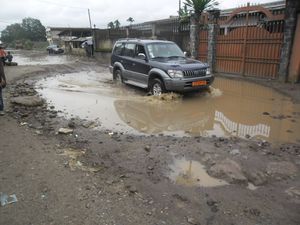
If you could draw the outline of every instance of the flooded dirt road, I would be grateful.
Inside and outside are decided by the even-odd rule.
[[[74,61],[74,57],[62,54],[55,54],[49,55],[45,49],[45,52],[37,51],[16,50],[11,50],[11,54],[14,56],[13,61],[19,63],[17,64],[21,66],[26,65],[49,65],[62,64],[66,64]]]
[[[234,225],[243,224],[298,225],[300,220],[299,206],[300,202],[300,147],[298,143],[299,105],[291,103],[296,99],[288,88],[291,99],[269,88],[243,81],[218,77],[210,91],[183,96],[174,94],[163,95],[158,98],[147,95],[146,91],[123,85],[119,86],[113,83],[107,67],[103,67],[94,60],[79,60],[73,58],[65,64],[25,65],[5,68],[9,84],[4,91],[6,114],[0,118],[0,193],[17,196],[17,202],[0,208],[0,224],[94,225],[98,224],[121,225]]]
[[[291,99],[269,88],[256,84],[244,81],[239,81],[222,78],[217,78],[210,90],[183,96],[179,95],[172,99],[167,96],[159,98],[151,96],[146,96],[147,92],[125,85],[117,85],[113,83],[110,73],[90,71],[78,73],[60,75],[38,82],[39,91],[46,100],[57,110],[62,111],[67,118],[76,117],[93,121],[97,120],[98,125],[105,129],[110,129],[116,132],[122,132],[134,134],[160,134],[182,136],[210,136],[226,137],[257,138],[275,143],[294,142],[300,142],[300,105],[292,103]]]

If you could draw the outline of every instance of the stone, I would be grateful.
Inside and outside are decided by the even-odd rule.
[[[73,129],[65,128],[60,128],[58,131],[58,133],[63,134],[72,134],[73,133]]]
[[[234,149],[230,151],[230,154],[236,156],[236,155],[240,155],[241,153],[238,149]]]
[[[31,107],[35,107],[43,105],[44,101],[40,97],[36,96],[21,96],[17,97],[11,98],[11,103],[19,105]]]
[[[199,225],[201,224],[197,221],[195,221],[197,220],[192,217],[187,216],[189,217],[187,217],[187,222],[190,224],[195,225]]]
[[[144,147],[145,151],[149,152],[151,149],[152,148],[148,145]]]
[[[68,127],[72,129],[74,129],[76,125],[74,121],[72,120],[71,119],[68,123]]]
[[[85,128],[89,128],[95,125],[95,122],[91,121],[86,121],[82,123],[82,126]]]
[[[230,183],[246,183],[247,181],[247,179],[243,173],[240,165],[236,162],[232,160],[227,158],[227,159],[217,163],[209,169],[210,176],[211,175],[220,178],[224,178],[228,180],[229,180]]]
[[[133,185],[127,185],[126,187],[129,191],[129,192],[133,194],[138,192],[136,187]]]
[[[289,196],[293,197],[300,198],[300,188],[292,187],[290,188],[286,190],[285,189],[285,194],[286,192]]]
[[[250,171],[246,172],[246,176],[250,182],[254,184],[255,186],[259,186],[263,185],[267,183],[267,178],[266,176],[263,172],[259,171],[248,172]]]

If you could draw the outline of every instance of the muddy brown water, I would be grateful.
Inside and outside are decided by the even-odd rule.
[[[171,172],[168,175],[172,181],[176,184],[186,186],[193,186],[210,187],[214,187],[228,185],[226,181],[219,179],[214,178],[208,175],[204,166],[199,162],[192,160],[188,160],[185,158],[182,158],[178,159],[174,159],[174,162],[170,167]]]
[[[13,61],[18,63],[18,65],[42,65],[61,64],[65,64],[74,61],[74,57],[62,54],[57,54],[49,55],[46,50],[44,51],[35,51],[15,50],[11,50],[11,54],[13,55]]]
[[[262,139],[275,143],[300,142],[300,104],[295,104],[287,97],[269,88],[253,83],[222,78],[217,78],[209,91],[184,96],[173,94],[167,94],[160,98],[150,96],[144,91],[130,86],[113,84],[110,73],[98,73],[92,71],[61,75],[39,81],[36,86],[41,95],[57,110],[63,111],[62,115],[68,118],[77,117],[101,123],[100,129],[108,129],[112,131],[136,134],[160,134],[182,136],[213,136],[227,137],[234,136],[244,138],[248,137]]]

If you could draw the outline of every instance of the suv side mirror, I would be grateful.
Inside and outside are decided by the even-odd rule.
[[[142,60],[146,60],[146,57],[144,53],[139,53],[137,57],[137,58]]]
[[[189,57],[191,56],[190,52],[186,51],[184,51],[184,56],[188,58]]]

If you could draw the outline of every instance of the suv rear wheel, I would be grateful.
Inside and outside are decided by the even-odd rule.
[[[123,83],[122,72],[120,69],[116,69],[118,70],[115,70],[113,77],[114,81],[118,84],[119,84]]]
[[[155,79],[151,82],[150,91],[152,95],[157,96],[158,96],[166,92],[163,82],[159,79],[157,78]]]

